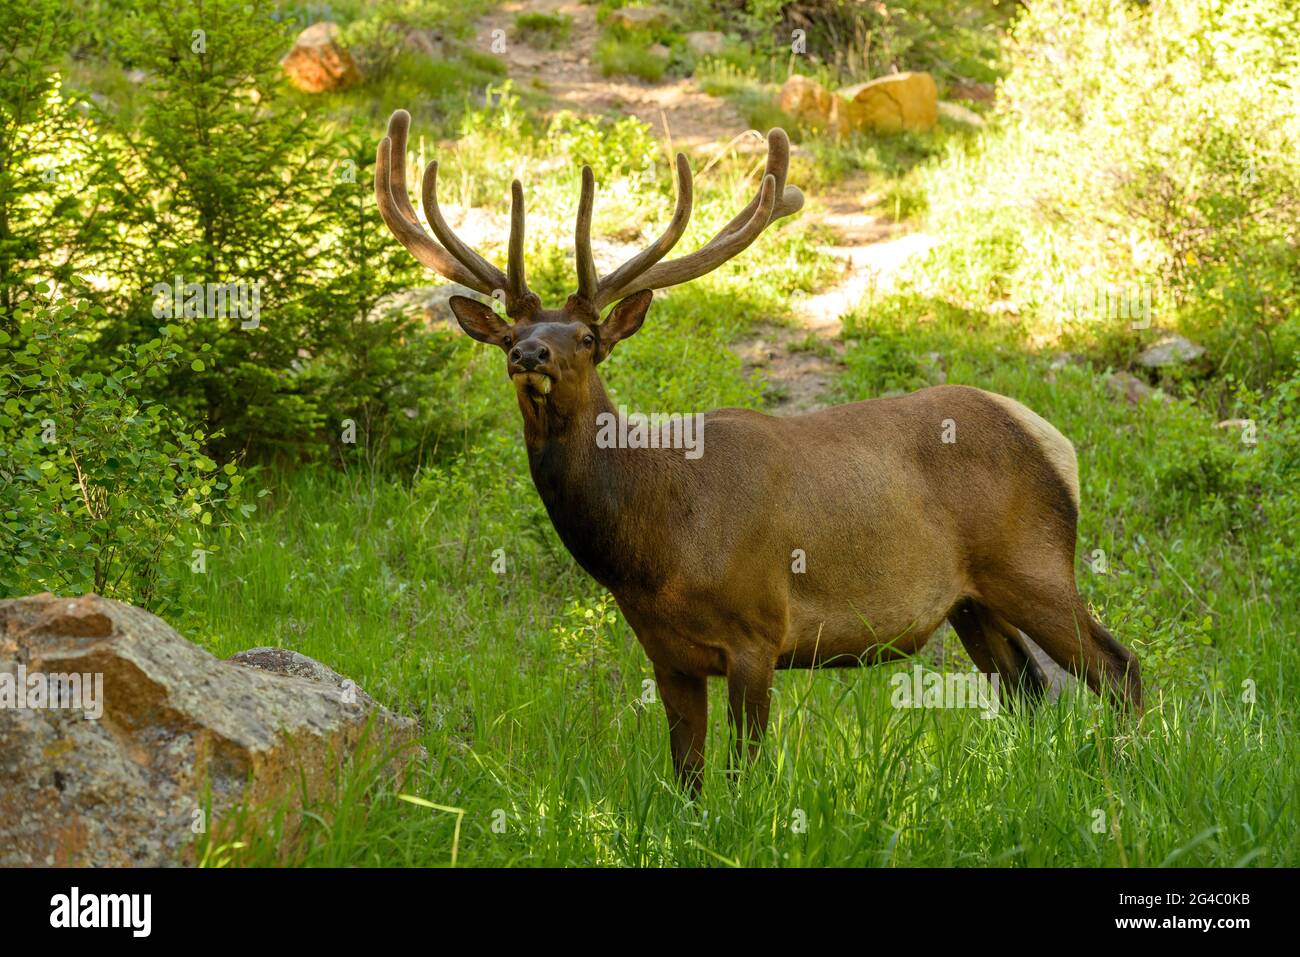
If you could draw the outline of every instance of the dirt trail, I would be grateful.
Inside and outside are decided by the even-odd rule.
[[[729,103],[701,92],[687,77],[654,84],[631,78],[602,76],[594,54],[600,33],[593,7],[569,0],[509,0],[481,20],[475,33],[484,47],[504,39],[508,75],[519,88],[549,96],[554,110],[569,109],[582,114],[632,115],[648,124],[671,149],[709,158],[725,151],[757,152],[765,148],[762,136],[746,136],[747,124]],[[736,347],[748,368],[760,370],[768,384],[775,414],[796,414],[821,407],[843,352],[840,317],[874,293],[886,292],[901,264],[934,245],[934,238],[910,232],[871,211],[880,198],[869,194],[864,176],[849,177],[822,195],[812,195],[800,215],[822,224],[833,240],[820,251],[842,264],[835,283],[795,304],[795,326],[767,324]],[[569,38],[554,49],[536,49],[513,36],[515,16],[525,12],[558,13],[572,18]],[[497,230],[503,223],[476,210],[448,210],[460,229],[468,230],[471,243],[475,232]],[[595,242],[593,248],[600,269],[613,268],[636,251],[635,247]]]
[[[555,103],[555,108],[588,114],[631,114],[651,126],[658,137],[689,153],[716,151],[747,129],[745,122],[726,101],[703,94],[688,78],[650,84],[630,77],[602,76],[594,54],[599,35],[594,7],[569,0],[509,0],[480,21],[480,36],[503,38],[507,44],[506,61],[510,78],[521,88],[546,93]],[[569,38],[554,49],[536,49],[513,36],[514,17],[524,12],[568,15],[573,20]]]

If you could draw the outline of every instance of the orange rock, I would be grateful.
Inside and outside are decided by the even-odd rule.
[[[810,78],[799,74],[794,74],[789,77],[781,89],[778,102],[779,108],[785,113],[809,125],[823,127],[829,125],[832,115],[834,97],[832,93]]]
[[[861,130],[886,133],[929,130],[937,124],[938,110],[937,87],[931,75],[924,72],[906,72],[883,77],[840,90],[836,95],[832,125],[842,132]]]
[[[307,28],[298,36],[292,49],[279,61],[290,83],[303,92],[314,93],[343,88],[358,82],[362,79],[360,70],[349,52],[338,40],[338,25],[329,21],[322,21]]]

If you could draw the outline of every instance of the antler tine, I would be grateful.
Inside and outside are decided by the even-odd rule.
[[[507,290],[509,298],[513,301],[522,300],[530,294],[526,283],[524,257],[525,211],[522,185],[516,178],[512,183],[511,210],[511,223],[508,250],[507,275]]]
[[[794,213],[803,206],[803,194],[798,188],[785,186],[789,166],[790,146],[788,137],[784,130],[778,127],[771,130],[768,135],[768,151],[764,174],[775,178],[777,200],[771,216],[772,220]],[[758,202],[757,196],[719,232],[720,237],[747,222]]]
[[[423,178],[422,193],[425,214],[439,241],[476,276],[489,287],[488,294],[507,289],[507,276],[460,240],[450,228],[441,213],[436,194],[438,163],[435,159],[427,165]]]
[[[759,192],[750,203],[701,248],[680,258],[655,264],[640,275],[616,288],[611,287],[605,297],[606,302],[614,301],[638,289],[658,289],[687,282],[711,271],[746,248],[774,220],[797,211],[803,205],[803,195],[798,188],[785,185],[789,161],[789,141],[783,129],[775,128],[768,135],[769,148],[765,171]]]
[[[578,282],[578,296],[594,303],[597,297],[599,285],[591,246],[590,233],[592,220],[594,193],[594,175],[590,165],[584,165],[581,176],[581,192],[575,228],[575,264]]]
[[[770,222],[775,208],[776,189],[775,178],[769,174],[764,176],[753,213],[741,227],[730,232],[722,232],[696,252],[674,260],[660,263],[648,270],[632,284],[638,289],[659,289],[687,282],[711,271],[749,246]],[[613,294],[614,299],[634,290],[626,289]]]
[[[394,234],[419,262],[450,280],[488,294],[492,291],[433,239],[420,227],[406,190],[405,176],[406,143],[410,117],[406,110],[397,110],[390,119],[387,135],[378,144],[376,155],[375,186],[376,201],[382,218]]]
[[[693,209],[693,182],[687,156],[679,152],[676,156],[677,195],[675,211],[666,230],[649,246],[599,282],[595,298],[593,303],[598,311],[618,297],[615,293],[630,286],[643,273],[658,262],[674,247],[686,230]]]

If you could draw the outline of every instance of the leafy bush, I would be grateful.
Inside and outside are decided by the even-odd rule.
[[[514,22],[515,36],[531,46],[548,49],[557,47],[567,40],[571,32],[572,18],[564,14],[551,14],[540,12],[530,12],[516,15]]]
[[[74,23],[59,0],[16,0],[0,5],[0,330],[15,331],[11,325],[14,308],[30,296],[29,276],[39,269],[48,277],[66,281],[73,275],[73,261],[103,235],[104,218],[90,215],[89,188],[95,181],[95,139],[79,109],[81,101],[66,87],[55,66],[73,40]]]
[[[120,350],[109,373],[92,370],[86,360],[92,346],[88,333],[107,318],[100,307],[64,299],[43,289],[16,311],[16,336],[0,331],[0,449],[0,596],[47,590],[67,593],[96,592],[155,609],[175,600],[196,573],[205,571],[209,553],[219,551],[237,515],[253,510],[244,500],[243,476],[232,462],[220,466],[203,452],[209,435],[148,397],[147,386],[178,366],[184,356],[174,343],[179,329],[167,325],[156,339]],[[201,359],[190,360],[193,372],[202,369]]]

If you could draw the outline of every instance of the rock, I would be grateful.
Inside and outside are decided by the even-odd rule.
[[[974,102],[987,103],[995,100],[996,90],[992,84],[970,80],[958,80],[949,86],[949,95],[954,99],[960,99]]]
[[[653,5],[641,7],[624,7],[610,12],[608,22],[613,25],[622,27],[626,29],[644,29],[667,26],[671,22],[672,16],[671,12],[663,7]]]
[[[1205,356],[1206,349],[1180,335],[1166,335],[1144,350],[1136,360],[1139,365],[1149,369],[1159,369],[1176,366],[1195,365]]]
[[[128,82],[134,85],[138,85],[143,83],[147,80],[148,76],[145,71],[138,69],[130,69],[125,71],[124,75]]]
[[[261,646],[231,655],[226,661],[280,675],[302,678],[327,685],[332,685],[367,706],[374,705],[373,699],[351,681],[314,659],[288,649],[266,646]]]
[[[1148,399],[1159,401],[1166,399],[1165,393],[1153,388],[1130,373],[1122,371],[1116,371],[1106,378],[1107,388],[1118,398],[1122,398],[1134,405]]]
[[[202,821],[213,840],[220,838],[223,816],[243,803],[254,827],[261,814],[286,806],[286,834],[293,834],[304,784],[307,799],[329,799],[339,765],[365,745],[396,772],[407,759],[420,757],[417,723],[388,712],[341,676],[301,655],[278,649],[256,649],[226,663],[182,638],[162,620],[142,610],[95,595],[61,599],[49,593],[0,602],[0,770],[0,866],[163,866],[193,862],[194,824]],[[55,677],[78,676],[55,706],[38,696]],[[209,792],[212,816],[204,817]]]
[[[668,47],[660,43],[655,43],[648,47],[648,52],[655,57],[666,60],[670,58],[671,52]]]
[[[338,89],[360,82],[362,73],[351,55],[338,39],[339,26],[331,21],[322,21],[307,28],[299,34],[292,49],[279,61],[290,83],[303,92],[314,93]]]
[[[431,30],[411,29],[404,39],[403,45],[407,50],[437,59],[445,58],[445,53],[442,36]]]
[[[1053,357],[1049,365],[1049,370],[1055,372],[1071,365],[1083,367],[1088,365],[1086,357],[1076,353],[1068,352],[1064,352]]]
[[[929,130],[937,124],[938,110],[937,88],[931,74],[923,72],[905,72],[883,77],[840,90],[835,97],[836,112],[832,123],[841,133],[860,130],[884,133]]]
[[[981,129],[986,125],[983,117],[966,107],[947,101],[939,101],[937,107],[939,115],[946,119]]]
[[[697,56],[707,56],[718,55],[722,53],[725,45],[725,37],[723,33],[716,31],[695,31],[686,34],[685,38],[688,49]]]
[[[461,295],[491,304],[491,298],[459,284],[450,282],[439,286],[412,287],[391,293],[381,298],[368,316],[368,321],[376,321],[394,313],[403,314],[420,321],[430,328],[448,327],[451,331],[460,332],[460,327],[447,301],[454,295]]]
[[[781,111],[802,122],[815,127],[824,127],[830,125],[833,111],[834,97],[832,93],[811,78],[798,74],[792,74],[784,83],[779,94],[778,105]]]

